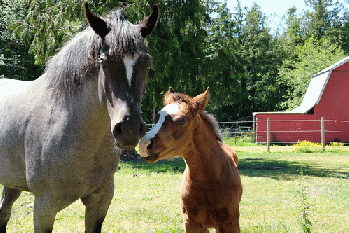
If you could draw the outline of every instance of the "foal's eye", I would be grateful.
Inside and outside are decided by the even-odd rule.
[[[182,119],[178,121],[177,120],[177,124],[182,126],[183,125],[187,122],[183,119]]]

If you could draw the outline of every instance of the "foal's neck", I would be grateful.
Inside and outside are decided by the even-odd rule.
[[[223,154],[225,153],[221,145],[221,142],[217,140],[216,134],[210,125],[200,115],[197,118],[198,121],[196,129],[193,131],[192,140],[187,151],[183,156],[185,160],[187,167],[188,173],[192,181],[196,181],[205,182],[220,181],[222,173],[223,167],[226,161],[226,156]]]

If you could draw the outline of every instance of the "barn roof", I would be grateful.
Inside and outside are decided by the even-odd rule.
[[[348,62],[349,62],[349,56],[348,56],[339,61],[332,65],[324,69],[318,73],[313,76],[310,82],[301,104],[297,107],[291,111],[268,112],[254,112],[253,115],[260,114],[305,114],[309,112],[320,100],[329,78],[333,70],[339,67]]]
[[[326,68],[318,73],[314,75],[310,82],[308,87],[301,104],[293,110],[288,113],[299,113],[304,114],[310,111],[320,100],[323,92],[329,79],[332,72],[332,71],[345,63],[349,61],[349,57],[347,57]]]

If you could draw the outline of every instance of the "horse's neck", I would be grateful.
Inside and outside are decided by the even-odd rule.
[[[91,79],[83,84],[84,85],[80,90],[75,93],[68,96],[52,97],[54,98],[58,98],[54,101],[61,107],[62,111],[66,111],[70,116],[69,119],[68,124],[75,125],[79,125],[77,132],[81,137],[87,140],[95,138],[95,139],[103,137],[109,130],[110,133],[110,120],[107,109],[106,105],[102,104],[99,99],[98,92],[98,78],[96,77],[95,79]]]
[[[98,94],[98,83],[95,81],[89,81],[84,84],[85,86],[84,90],[81,91],[80,98],[77,104],[81,106],[77,108],[77,111],[80,111],[80,108],[85,111],[83,119],[88,126],[92,128],[99,128],[101,129],[106,127],[110,132],[110,117],[109,117],[106,104],[101,103]],[[97,76],[95,80],[98,80]]]
[[[206,181],[219,181],[221,178],[223,168],[225,164],[226,158],[224,154],[225,153],[220,143],[217,139],[215,133],[210,126],[199,117],[197,127],[194,131],[192,136],[192,140],[187,151],[183,156],[185,160],[187,167],[187,172],[191,179],[195,181],[205,182]]]

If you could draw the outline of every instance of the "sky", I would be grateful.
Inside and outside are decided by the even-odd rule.
[[[304,0],[240,0],[240,3],[242,7],[247,7],[250,9],[254,2],[255,3],[261,7],[262,12],[266,14],[266,16],[271,17],[269,16],[275,14],[280,17],[281,17],[286,14],[287,10],[292,7],[295,6],[299,12],[303,12],[303,10],[307,9]],[[237,0],[228,0],[227,3],[229,10],[230,8],[233,13],[234,9],[237,4]]]
[[[274,29],[276,29],[276,28],[281,21],[282,17],[287,14],[287,10],[294,6],[297,8],[297,12],[300,13],[307,9],[308,9],[305,4],[303,0],[240,0],[240,3],[242,8],[246,7],[250,10],[253,4],[253,3],[257,3],[257,5],[261,7],[261,11],[268,17],[269,21],[269,25]],[[235,12],[235,9],[234,9],[237,5],[237,0],[227,0],[227,6],[230,10],[231,12]]]
[[[304,0],[239,0],[242,8],[246,7],[251,10],[253,3],[257,3],[257,5],[261,7],[261,11],[268,17],[269,21],[269,25],[274,29],[275,29],[282,24],[282,17],[287,14],[287,10],[294,6],[297,8],[297,13],[300,14],[307,10],[311,9],[305,5]],[[235,12],[235,8],[237,5],[237,0],[227,0],[227,5],[231,12]],[[339,0],[339,2],[343,3],[347,0]],[[221,1],[224,2],[224,0]]]

